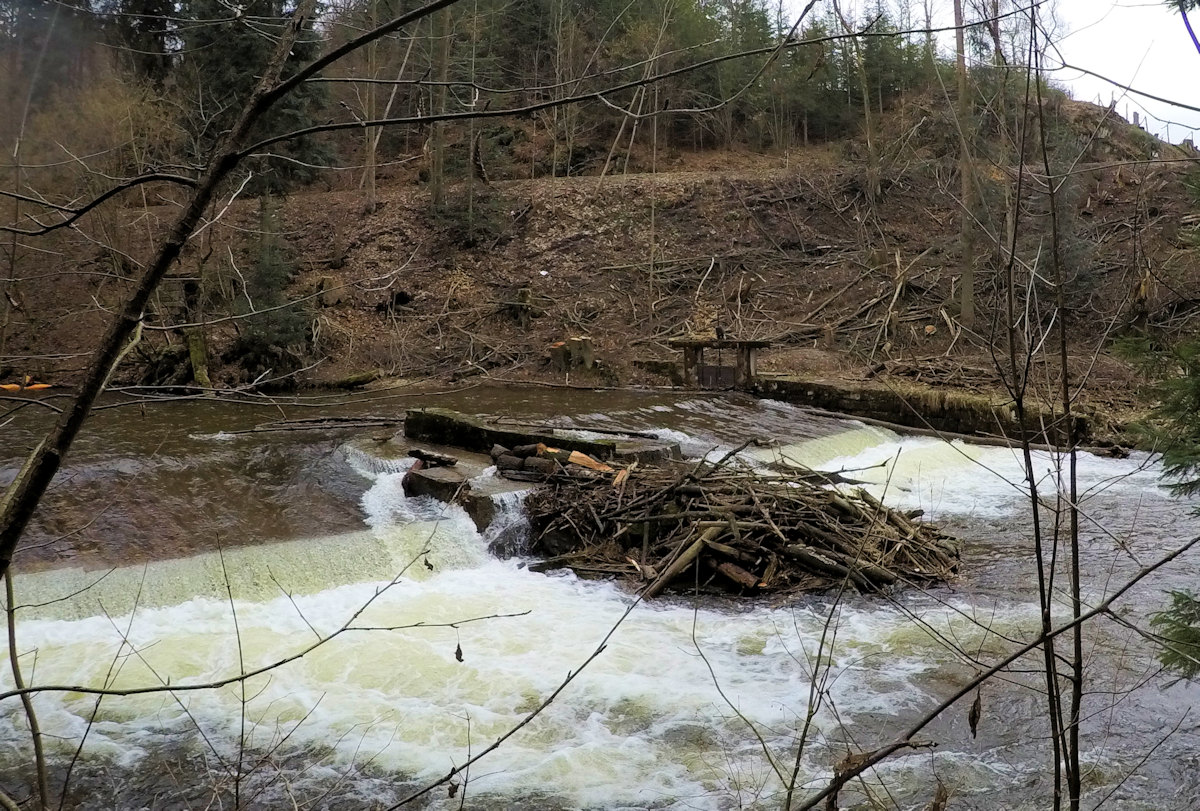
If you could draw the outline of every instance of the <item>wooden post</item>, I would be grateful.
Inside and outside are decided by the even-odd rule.
[[[686,387],[698,387],[698,370],[700,350],[697,347],[687,346],[682,347],[683,357],[683,385]]]
[[[735,386],[740,387],[748,387],[750,380],[750,376],[751,354],[753,350],[745,343],[737,345],[735,376]]]

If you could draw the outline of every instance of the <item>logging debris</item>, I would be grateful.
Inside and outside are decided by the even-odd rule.
[[[558,476],[584,476],[589,478],[616,472],[612,467],[581,451],[560,449],[538,442],[509,449],[497,444],[492,447],[490,454],[502,477],[524,481],[545,481]]]
[[[625,577],[638,584],[648,598],[668,591],[691,592],[696,588],[739,595],[786,595],[830,589],[845,583],[861,592],[878,592],[903,584],[922,585],[945,581],[957,571],[959,544],[935,526],[915,520],[920,513],[889,509],[860,487],[852,491],[835,489],[818,477],[779,475],[747,467],[731,454],[719,462],[645,467],[631,466],[611,476],[541,475],[544,486],[529,495],[525,503],[531,526],[531,551],[545,559],[530,566],[539,571],[568,567],[584,577]]]

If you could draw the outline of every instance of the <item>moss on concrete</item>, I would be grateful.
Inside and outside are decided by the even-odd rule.
[[[928,428],[962,434],[1018,437],[1019,431],[1015,405],[1010,399],[965,392],[914,386],[888,387],[863,383],[805,379],[791,376],[758,377],[753,387],[754,394],[855,416],[865,417],[917,428]],[[1060,416],[1038,406],[1027,406],[1027,431],[1031,440],[1061,442],[1065,437]],[[1093,440],[1093,421],[1088,415],[1076,414],[1074,441],[1084,443]]]

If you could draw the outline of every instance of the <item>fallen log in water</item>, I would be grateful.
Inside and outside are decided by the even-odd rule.
[[[422,448],[413,448],[409,450],[408,455],[432,466],[441,466],[452,467],[458,464],[458,458],[451,455],[441,453]]]
[[[715,589],[745,595],[792,593],[828,589],[844,583],[862,592],[879,591],[906,584],[927,584],[946,580],[957,570],[958,541],[909,513],[888,508],[863,490],[838,490],[811,476],[786,477],[749,469],[731,455],[717,463],[702,462],[695,466],[634,467],[611,477],[579,478],[562,475],[545,478],[545,485],[525,500],[533,531],[533,551],[585,575],[597,573],[622,574],[643,584],[647,598],[669,590]]]

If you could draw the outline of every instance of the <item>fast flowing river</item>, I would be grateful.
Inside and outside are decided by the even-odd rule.
[[[789,605],[726,606],[675,599],[638,605],[617,585],[528,571],[520,559],[498,560],[461,509],[404,497],[400,483],[407,461],[385,458],[370,429],[237,433],[283,415],[277,410],[230,404],[181,403],[102,410],[81,439],[25,541],[15,579],[18,651],[27,682],[43,686],[180,689],[104,698],[76,690],[47,690],[33,696],[59,788],[74,757],[67,808],[387,808],[496,742],[588,663],[545,710],[453,782],[416,801],[415,808],[717,809],[782,807],[784,784],[797,769],[798,799],[825,783],[847,751],[869,751],[889,742],[977,672],[1037,632],[1038,612],[1029,505],[1015,452],[912,437],[744,397],[479,389],[444,396],[362,396],[338,406],[316,401],[283,409],[287,417],[395,413],[421,403],[577,425],[657,431],[696,458],[758,436],[781,443],[750,454],[765,463],[782,456],[824,470],[850,470],[893,507],[916,508],[966,540],[962,576],[946,587],[883,598],[818,596]],[[1172,588],[1196,588],[1200,553],[1180,559],[1134,588],[1109,618],[1089,624],[1083,732],[1087,808],[1194,809],[1200,801],[1200,688],[1159,673],[1153,649],[1138,633]],[[842,807],[925,808],[941,780],[955,809],[1047,808],[1052,785],[1038,655],[984,686],[978,736],[968,730],[968,697],[917,736],[923,746],[893,756],[841,792]],[[1188,504],[1170,498],[1150,460],[1083,456],[1086,600],[1094,605],[1144,565],[1200,530]],[[0,779],[23,793],[32,787],[28,732],[19,700],[0,701]],[[0,485],[12,480],[20,455],[44,426],[31,408],[0,430]],[[184,690],[276,663],[267,673],[214,689]],[[519,502],[508,496],[500,506],[500,524],[519,529]],[[1041,453],[1036,462],[1044,491],[1053,493],[1054,459]]]

